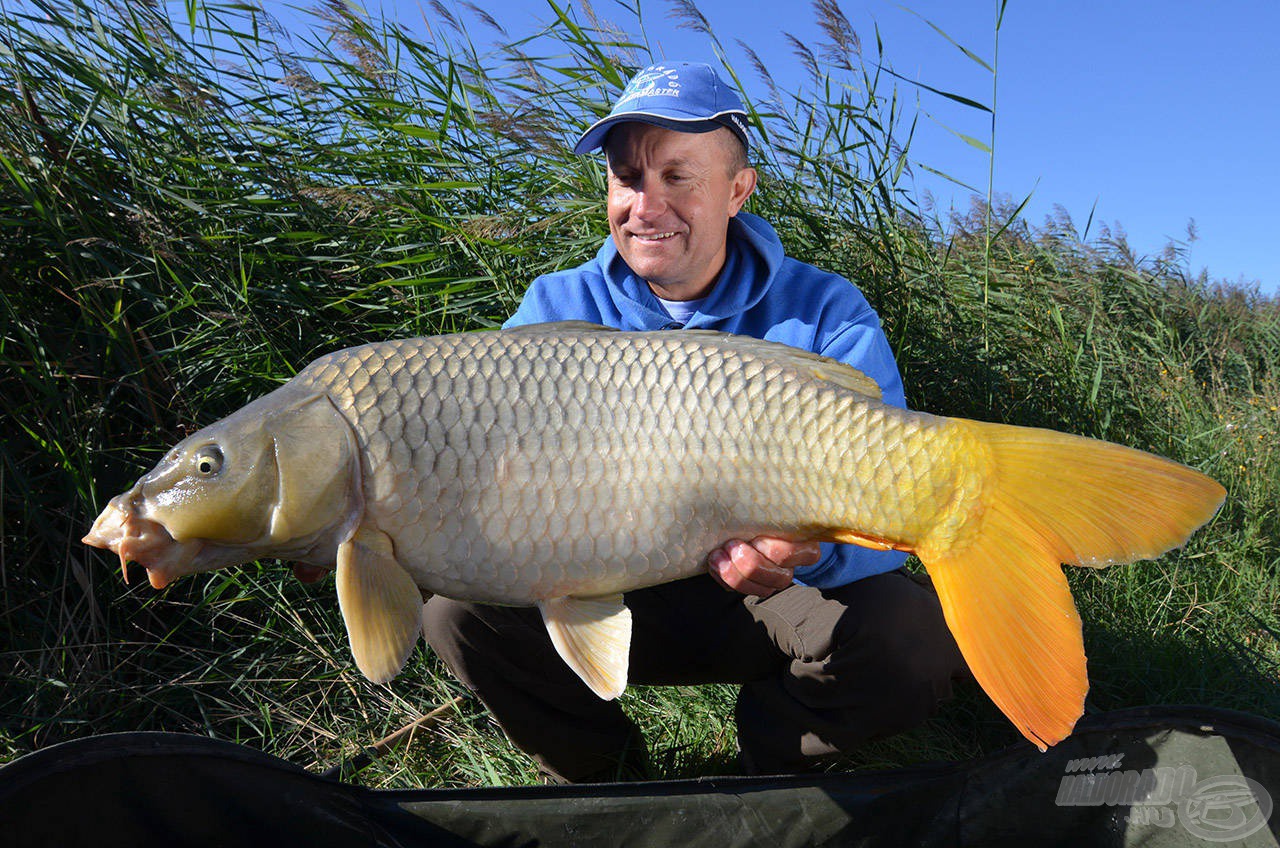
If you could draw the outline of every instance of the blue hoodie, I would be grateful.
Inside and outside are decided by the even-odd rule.
[[[724,331],[783,343],[840,360],[867,374],[880,385],[885,403],[906,408],[901,377],[877,316],[858,289],[842,277],[787,257],[776,231],[761,217],[742,212],[730,220],[725,265],[714,288],[684,327]],[[625,264],[611,238],[602,245],[594,259],[575,268],[540,276],[532,282],[521,304],[504,326],[509,327],[549,321],[582,320],[635,331],[677,328],[646,283]],[[795,571],[797,581],[821,588],[838,586],[901,567],[906,555],[895,551],[875,551],[855,546],[823,543],[820,562]]]

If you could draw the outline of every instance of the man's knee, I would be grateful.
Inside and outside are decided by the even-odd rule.
[[[423,635],[427,643],[464,682],[471,682],[467,670],[469,657],[502,657],[529,645],[528,638],[521,638],[521,634],[532,632],[535,637],[540,626],[536,610],[488,605],[456,600],[437,595],[428,600],[423,613]]]
[[[847,612],[836,625],[832,640],[836,644],[866,640],[877,642],[885,650],[898,655],[936,647],[944,652],[954,647],[954,640],[947,627],[939,599],[932,587],[902,570],[867,578],[839,589],[837,597],[847,606]]]
[[[455,653],[459,645],[469,639],[465,635],[479,624],[473,604],[442,597],[437,595],[428,600],[423,612],[423,636],[430,647],[443,657]]]
[[[835,654],[848,652],[856,662],[871,663],[886,703],[896,702],[920,719],[932,713],[939,702],[952,696],[952,681],[966,674],[964,661],[946,623],[937,595],[931,587],[902,572],[881,575],[881,582],[867,602],[857,606],[835,636]]]

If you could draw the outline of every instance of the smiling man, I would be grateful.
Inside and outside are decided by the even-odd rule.
[[[559,319],[589,321],[628,330],[713,329],[781,342],[844,361],[876,380],[887,403],[904,406],[902,381],[876,314],[849,280],[787,257],[778,236],[766,221],[741,210],[756,187],[757,173],[748,164],[747,116],[738,95],[706,64],[663,62],[635,75],[608,116],[590,127],[575,146],[576,154],[605,150],[610,237],[585,265],[537,278],[506,327]],[[911,728],[933,713],[965,666],[946,627],[936,595],[901,569],[904,554],[760,537],[727,542],[707,555],[707,575],[626,594],[633,624],[629,677],[631,684],[741,683],[736,712],[742,769],[754,774],[807,770],[868,740]],[[582,781],[644,776],[645,744],[619,704],[596,697],[555,652],[537,609],[486,606],[436,597],[426,606],[426,639],[460,679],[479,695],[512,740],[557,780]]]
[[[666,301],[687,304],[700,303],[713,288],[725,263],[728,225],[756,186],[756,172],[745,164],[745,149],[729,130],[714,131],[709,135],[687,133],[640,122],[627,122],[611,130],[607,147],[609,192],[607,209],[612,240],[625,265],[648,284],[655,295]]]

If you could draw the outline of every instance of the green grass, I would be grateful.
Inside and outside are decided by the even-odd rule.
[[[549,4],[544,33],[514,42],[471,11],[456,26],[437,8],[428,41],[327,3],[316,35],[287,37],[237,3],[203,3],[176,21],[142,3],[0,3],[0,490],[0,759],[90,733],[140,729],[186,731],[240,741],[313,768],[328,768],[435,707],[465,695],[408,749],[388,754],[360,776],[373,786],[529,783],[537,776],[481,709],[425,650],[392,685],[371,685],[353,669],[330,583],[302,586],[275,562],[189,578],[162,592],[123,583],[112,557],[78,543],[96,512],[180,437],[285,380],[319,352],[373,339],[492,327],[508,315],[533,276],[587,259],[606,235],[599,164],[568,153],[568,142],[605,109],[629,73],[649,59],[638,12],[610,25]],[[755,152],[763,183],[750,208],[774,221],[793,255],[857,280],[880,313],[902,366],[912,406],[933,412],[1062,429],[1150,449],[1207,471],[1229,489],[1224,511],[1184,549],[1151,563],[1069,575],[1085,620],[1094,711],[1161,702],[1205,703],[1280,716],[1280,412],[1280,302],[1187,273],[1176,243],[1158,257],[1136,257],[1116,227],[1084,236],[1064,214],[1034,226],[996,197],[949,221],[936,220],[910,204],[912,120],[900,92],[830,3],[818,7],[832,45],[797,51],[812,76],[803,91],[781,92],[756,57],[739,78],[769,147]],[[623,702],[646,730],[660,774],[674,778],[734,771],[731,687],[630,690]],[[985,754],[1019,738],[978,690],[967,689],[924,727],[856,753],[845,767],[877,767]],[[713,40],[691,3],[675,3],[677,13]]]

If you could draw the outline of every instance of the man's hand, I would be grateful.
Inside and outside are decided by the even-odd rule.
[[[759,536],[749,542],[731,540],[710,554],[707,561],[708,570],[713,578],[726,588],[743,594],[768,597],[792,584],[794,568],[815,564],[820,558],[819,542],[793,542],[771,537]]]

